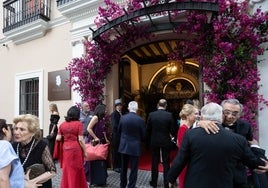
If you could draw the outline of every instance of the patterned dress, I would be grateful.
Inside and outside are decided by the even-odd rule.
[[[24,169],[24,172],[27,172],[27,168],[34,164],[43,164],[45,168],[45,171],[52,171],[56,172],[56,168],[46,143],[42,140],[38,140],[34,138],[26,145],[20,145],[22,144],[16,142],[12,144],[14,149],[19,157]],[[52,188],[52,183],[51,179],[43,183],[42,188]]]

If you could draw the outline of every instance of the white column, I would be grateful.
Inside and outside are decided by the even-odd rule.
[[[268,106],[264,106],[264,108],[263,110],[259,110],[259,115],[258,119],[259,127],[259,143],[262,148],[266,150],[266,154],[267,156],[268,148]],[[258,69],[260,73],[261,79],[261,80],[259,83],[259,85],[261,85],[259,92],[259,94],[263,95],[266,100],[268,100],[268,83],[267,85],[268,76],[267,71],[268,73],[268,53],[266,50],[264,54],[257,59],[259,60],[263,60],[262,62],[258,64]],[[254,13],[256,10],[256,8],[262,7],[262,11],[264,11],[264,12],[268,10],[268,2],[264,0],[262,1],[255,0],[251,2],[253,2],[257,4],[254,4]],[[266,44],[265,47],[266,49],[268,46],[268,44]],[[257,2],[262,2],[260,3]]]

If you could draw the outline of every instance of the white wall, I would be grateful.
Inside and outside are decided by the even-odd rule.
[[[259,112],[259,119],[258,117],[259,125],[259,143],[262,148],[266,150],[266,156],[268,156],[268,111],[268,106],[264,106],[264,109],[260,111]],[[261,60],[264,59],[264,61],[259,64],[258,67],[259,70],[261,75],[261,80],[259,84],[262,85],[258,93],[264,95],[265,99],[268,100],[268,83],[267,85],[268,76],[267,71],[268,73],[268,52],[266,51],[263,56],[261,56],[257,59]],[[264,0],[262,3],[256,3],[254,6],[254,10],[255,10],[261,6],[261,7],[263,11],[267,11],[268,9],[268,2]],[[268,44],[266,44],[266,49],[268,46]]]

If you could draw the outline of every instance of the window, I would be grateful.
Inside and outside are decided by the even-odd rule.
[[[44,94],[43,87],[43,73],[42,69],[37,71],[29,72],[18,74],[15,77],[15,102],[14,106],[15,112],[15,116],[22,114],[28,113],[33,114],[39,117],[40,125],[41,130],[43,127],[43,92]]]
[[[20,81],[20,97],[19,114],[32,114],[38,116],[39,97],[39,78],[37,77],[33,78],[21,80]]]

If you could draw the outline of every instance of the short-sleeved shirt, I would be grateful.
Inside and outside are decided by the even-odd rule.
[[[1,169],[9,165],[10,164],[12,165],[11,174],[10,172],[9,179],[11,188],[24,188],[24,171],[20,161],[12,146],[9,142],[4,140],[0,140],[0,149],[1,147],[0,154],[0,169]]]
[[[80,113],[80,119],[78,119],[82,122],[83,126],[83,135],[86,136],[88,135],[87,127],[89,123],[93,116],[93,112],[91,111],[89,111],[86,115],[82,110]]]

